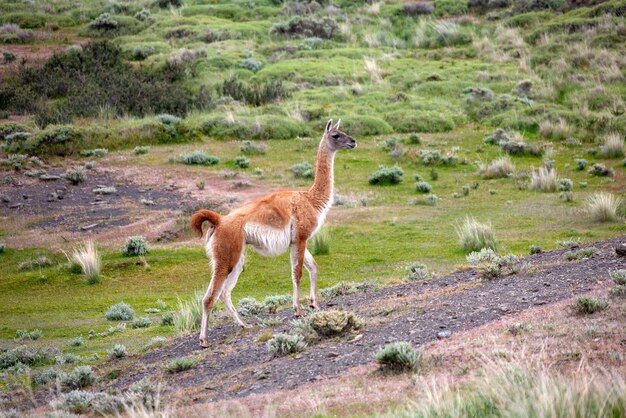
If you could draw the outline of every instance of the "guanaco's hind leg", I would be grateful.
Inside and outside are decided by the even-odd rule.
[[[240,262],[243,268],[243,232],[237,241],[235,231],[220,231],[218,228],[211,240],[217,240],[211,244],[211,253],[213,268],[212,278],[206,293],[203,299],[203,310],[200,333],[200,342],[202,347],[208,347],[208,323],[210,314],[215,303],[225,289],[228,285],[228,279],[232,278],[232,287],[228,290],[228,300],[230,303],[230,292],[234,286],[241,270],[237,268]],[[226,307],[230,310],[228,303]]]
[[[224,288],[220,296],[220,298],[235,320],[238,324],[244,328],[250,328],[250,325],[246,324],[240,317],[235,307],[232,302],[231,294],[243,269],[244,263],[244,258],[243,253],[238,262],[232,272],[228,276],[226,280]]]
[[[292,270],[293,294],[293,307],[295,311],[295,315],[299,317],[305,316],[305,312],[302,310],[299,299],[301,276],[302,278],[302,271],[306,249],[306,240],[301,240],[291,246],[290,254]]]
[[[305,267],[309,273],[310,281],[310,305],[315,309],[319,309],[319,305],[317,301],[317,284],[318,268],[316,263],[312,255],[308,249],[305,249],[304,262]]]

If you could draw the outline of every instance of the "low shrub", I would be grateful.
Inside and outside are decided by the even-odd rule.
[[[285,87],[281,80],[272,80],[262,83],[248,83],[240,81],[234,74],[217,86],[217,91],[224,96],[230,96],[233,100],[241,101],[252,106],[259,106],[278,101],[284,98],[288,98],[290,94]]]
[[[146,255],[149,251],[149,249],[145,239],[141,236],[132,236],[128,237],[122,249],[122,254],[125,256],[142,256]]]
[[[488,280],[492,280],[505,275],[514,274],[518,272],[517,264],[518,260],[517,256],[511,254],[501,256],[497,256],[492,260],[488,262],[479,264],[478,269],[480,277]]]
[[[146,154],[150,151],[150,147],[148,146],[137,146],[133,149],[133,153],[136,155],[141,155]]]
[[[574,306],[574,311],[579,314],[592,314],[607,309],[609,305],[608,301],[600,299],[596,299],[589,297],[578,297]]]
[[[125,345],[120,344],[116,344],[111,350],[107,351],[107,352],[109,359],[118,359],[126,357],[128,354],[127,350]]]
[[[33,376],[33,382],[38,385],[44,385],[52,381],[57,381],[55,380],[62,378],[64,374],[60,369],[54,368],[49,368]]]
[[[456,46],[465,45],[471,43],[472,38],[471,34],[465,32],[461,29],[460,25],[455,22],[447,20],[439,20],[437,21],[420,21],[416,30],[416,35],[415,40],[418,47],[425,48],[439,48],[449,46]]]
[[[4,370],[14,366],[20,363],[29,366],[50,363],[51,361],[58,352],[58,350],[51,347],[41,348],[21,345],[2,352],[0,352],[0,370]]]
[[[308,38],[312,37],[316,37],[324,39],[332,39],[336,34],[338,30],[338,24],[332,19],[327,17],[323,18],[300,16],[295,16],[288,21],[274,24],[270,30],[270,33],[291,38],[298,37]]]
[[[415,184],[415,188],[417,192],[424,193],[430,193],[432,190],[432,186],[428,183],[424,181],[420,181]]]
[[[80,336],[79,337],[75,337],[69,340],[68,342],[68,346],[73,347],[79,347],[84,345],[85,343],[84,337]]]
[[[626,285],[626,270],[618,270],[610,272],[610,276],[616,285]]]
[[[108,149],[104,148],[98,148],[96,149],[84,150],[80,151],[80,155],[84,157],[103,157],[108,154]]]
[[[275,357],[282,356],[303,351],[306,348],[307,344],[303,336],[298,334],[277,334],[267,341],[266,345],[269,353]]]
[[[296,178],[311,179],[314,177],[314,169],[309,162],[304,162],[293,165],[290,170]]]
[[[131,322],[130,327],[134,329],[141,328],[146,328],[151,326],[152,322],[150,318],[146,317],[141,317],[136,319]]]
[[[586,259],[591,257],[598,252],[598,249],[594,247],[590,247],[582,249],[575,251],[570,251],[565,253],[563,257],[566,261],[572,261]]]
[[[460,243],[462,249],[468,253],[482,250],[484,248],[488,248],[495,251],[497,248],[497,242],[490,224],[483,224],[470,217],[466,217],[462,224],[456,226],[456,230]]]
[[[236,166],[244,169],[249,167],[250,163],[250,160],[247,158],[243,156],[236,156],[234,160],[235,167]]]
[[[362,328],[364,324],[363,320],[359,319],[353,312],[334,310],[330,310],[326,311],[320,311],[312,314],[309,320],[311,327],[321,336],[328,337],[342,334],[353,329],[358,329]]]
[[[86,177],[86,172],[84,168],[80,167],[79,168],[69,169],[65,172],[62,176],[71,182],[72,184],[77,185],[85,181],[87,176]]]
[[[529,248],[529,252],[531,255],[538,254],[543,252],[543,249],[538,245],[531,245]]]
[[[263,155],[266,153],[267,147],[264,143],[257,143],[250,141],[244,141],[240,147],[240,151],[244,154],[249,155]]]
[[[420,365],[422,361],[422,352],[413,348],[412,344],[408,342],[396,342],[385,345],[376,353],[375,358],[382,370],[396,372],[411,371],[417,369]]]
[[[571,191],[573,188],[573,181],[567,178],[562,178],[560,179],[559,180],[559,185],[558,189],[561,191]]]
[[[245,317],[251,317],[256,316],[267,311],[266,307],[261,303],[254,298],[247,297],[249,298],[243,298],[239,300],[238,305],[238,310],[239,314]]]
[[[369,184],[375,185],[396,184],[400,183],[402,181],[402,177],[404,173],[402,169],[397,166],[391,167],[387,167],[381,166],[368,180]]]
[[[489,248],[483,248],[479,251],[472,252],[466,256],[467,262],[472,265],[478,265],[483,263],[487,263],[495,261],[498,257],[498,255],[493,249]]]
[[[60,381],[62,389],[66,391],[69,390],[82,389],[90,386],[96,381],[96,377],[91,367],[89,366],[77,366],[71,373],[63,376]]]
[[[428,2],[408,2],[403,4],[402,13],[408,16],[413,16],[428,15],[433,13],[434,7],[432,3]]]
[[[594,163],[591,168],[590,167],[589,173],[594,176],[598,176],[603,177],[608,176],[612,176],[614,173],[612,169],[607,167],[603,164],[599,163]]]
[[[112,321],[128,321],[134,319],[134,310],[126,302],[120,302],[111,306],[107,311],[105,316],[107,320]]]
[[[581,171],[585,170],[588,164],[587,160],[585,159],[575,159],[576,169],[576,170]]]
[[[37,340],[41,337],[42,333],[43,332],[39,329],[35,329],[30,331],[29,330],[21,329],[17,329],[15,339],[18,340]]]
[[[419,262],[415,262],[408,267],[408,271],[406,277],[407,281],[413,281],[425,279],[428,275],[428,270],[427,266],[423,263]]]
[[[191,357],[184,357],[178,358],[173,360],[166,364],[164,368],[167,372],[172,374],[177,373],[188,370],[194,367],[198,363],[198,359]]]
[[[219,158],[215,156],[209,155],[203,151],[198,150],[191,153],[186,153],[181,155],[180,159],[183,164],[192,165],[214,165],[219,163]]]
[[[242,61],[241,60],[240,66],[245,69],[246,69],[255,73],[259,71],[263,68],[263,64],[261,61],[251,58],[247,58]]]
[[[162,317],[160,322],[161,326],[174,326],[175,324],[175,314],[172,312],[166,312],[168,313],[164,313]]]

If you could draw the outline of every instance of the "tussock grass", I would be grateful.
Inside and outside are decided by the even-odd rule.
[[[479,174],[482,178],[487,179],[491,179],[504,178],[509,176],[515,171],[515,167],[510,157],[506,156],[502,156],[493,160],[487,164],[481,164],[479,170]]]
[[[497,242],[494,233],[490,224],[481,223],[470,217],[466,217],[464,221],[459,225],[456,226],[456,230],[460,243],[462,249],[468,253],[481,250],[484,248],[488,248],[495,251],[497,248]]]
[[[356,316],[352,311],[327,310],[314,313],[309,320],[311,327],[321,336],[329,337],[339,335],[352,329],[361,329],[364,325],[364,321]]]
[[[553,192],[557,190],[558,183],[557,174],[555,170],[544,167],[533,170],[531,177],[531,181],[530,186],[531,190],[543,192]]]
[[[601,369],[586,370],[573,376],[556,371],[550,368],[506,360],[496,361],[484,361],[484,372],[471,378],[464,385],[452,384],[449,380],[435,381],[425,378],[418,378],[416,383],[425,393],[401,411],[397,411],[393,416],[438,417],[486,416],[553,417],[620,416],[626,414],[626,378],[619,373]]]
[[[323,229],[315,233],[317,234],[313,237],[312,244],[312,251],[313,255],[328,255],[330,252],[330,235],[327,229]]]
[[[617,132],[613,132],[607,136],[603,144],[599,147],[598,152],[599,155],[604,158],[619,158],[624,157],[626,148],[623,135]]]
[[[189,299],[177,299],[177,306],[174,314],[173,323],[175,331],[179,334],[184,334],[193,332],[198,330],[200,327],[203,309],[202,301],[204,294],[201,290],[197,290]]]
[[[607,192],[598,192],[589,197],[587,201],[587,212],[591,219],[597,222],[604,222],[613,221],[618,218],[618,209],[623,202],[621,198]]]
[[[75,248],[70,255],[66,254],[69,262],[79,266],[88,283],[92,284],[98,282],[100,278],[102,263],[101,257],[93,241],[89,240],[82,245]]]

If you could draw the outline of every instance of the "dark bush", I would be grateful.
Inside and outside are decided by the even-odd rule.
[[[433,13],[434,9],[432,3],[422,2],[413,2],[409,3],[405,3],[403,6],[402,11],[405,15],[409,16],[413,16],[426,15]]]
[[[369,179],[369,183],[373,185],[396,184],[400,183],[402,181],[403,171],[400,167],[396,166],[392,167],[387,167],[381,166]]]
[[[283,98],[289,97],[289,93],[285,88],[280,80],[270,81],[263,83],[257,83],[247,84],[241,81],[236,76],[232,76],[218,86],[218,93],[231,97],[236,100],[241,101],[254,106],[258,106],[279,100]]]
[[[153,4],[161,8],[177,7],[181,7],[183,4],[182,0],[158,0]]]
[[[271,32],[281,36],[292,37],[317,37],[325,39],[331,39],[337,31],[338,27],[336,23],[333,19],[327,17],[323,18],[305,17],[296,16],[288,21],[276,24],[271,28]]]
[[[23,68],[18,78],[8,80],[0,86],[0,110],[34,113],[37,123],[43,126],[52,123],[69,123],[73,117],[96,117],[104,107],[119,115],[143,116],[147,114],[162,112],[184,115],[193,104],[193,98],[190,92],[183,84],[186,69],[181,65],[166,64],[159,67],[143,67],[136,69],[123,61],[121,49],[108,41],[89,43],[82,48],[72,48],[65,52],[53,55],[41,68]]]

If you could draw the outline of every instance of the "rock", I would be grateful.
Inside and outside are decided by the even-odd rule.
[[[29,199],[29,195],[25,194],[22,195],[22,196],[24,200],[25,200]]]
[[[331,352],[327,354],[327,357],[331,358],[335,358],[339,356],[339,353],[335,352]]]
[[[353,339],[352,339],[348,342],[355,342],[360,341],[363,337],[363,335],[361,334],[356,335]]]
[[[54,192],[52,193],[50,193],[47,198],[47,201],[50,202],[57,200],[60,197]]]
[[[7,196],[2,196],[1,200],[3,201],[1,202],[7,203],[11,202],[11,199]]]
[[[81,230],[86,231],[94,228],[99,225],[97,222],[96,224],[92,224],[80,227]]]
[[[438,339],[442,339],[449,338],[451,335],[452,334],[451,331],[447,330],[443,331],[441,331],[437,333],[437,337]]]
[[[40,180],[45,181],[53,181],[60,180],[61,178],[60,176],[52,175],[43,175],[39,177]]]
[[[14,203],[16,204],[12,204],[7,207],[11,209],[16,209],[21,207],[22,205],[22,203]]]
[[[620,243],[616,246],[615,251],[618,256],[625,257],[626,255],[626,242],[621,242],[623,243]]]

